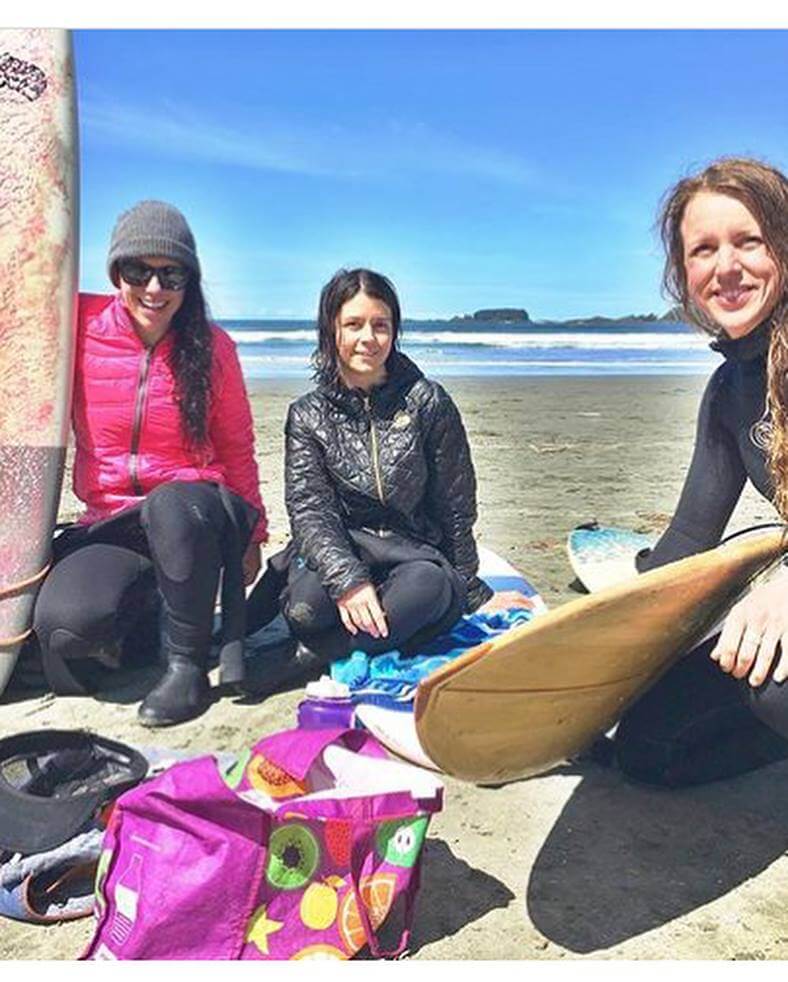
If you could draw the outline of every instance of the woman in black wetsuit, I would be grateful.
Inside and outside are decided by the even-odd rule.
[[[674,517],[652,552],[637,557],[640,572],[716,546],[748,478],[785,518],[788,512],[788,181],[780,171],[750,159],[722,158],[698,175],[682,180],[667,196],[660,220],[666,255],[664,282],[667,292],[683,306],[688,318],[714,337],[711,345],[726,359],[709,380],[700,408],[694,454]],[[698,647],[669,670],[624,716],[616,733],[616,754],[621,769],[635,779],[668,786],[693,784],[739,774],[788,755],[788,576],[782,575],[756,588],[732,609],[719,637]]]

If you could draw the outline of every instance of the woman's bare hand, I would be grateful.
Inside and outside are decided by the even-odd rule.
[[[718,641],[710,656],[722,670],[738,679],[747,677],[750,685],[756,688],[767,679],[770,669],[774,663],[773,679],[782,683],[788,675],[788,576],[778,577],[753,589],[751,593],[733,607],[728,616]]]
[[[337,605],[342,623],[351,635],[356,635],[360,629],[376,638],[388,638],[388,628],[385,613],[381,605],[375,588],[371,582],[367,581],[349,590],[337,601]]]
[[[533,605],[531,601],[521,593],[515,590],[495,592],[492,597],[479,608],[477,612],[489,613],[493,613],[508,609],[515,608],[533,609]]]

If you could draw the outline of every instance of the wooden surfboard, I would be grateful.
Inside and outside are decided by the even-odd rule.
[[[575,600],[466,653],[419,683],[415,705],[416,729],[421,747],[439,769],[459,778],[476,782],[499,782],[541,773],[579,752],[620,717],[622,711],[683,653],[690,649],[742,594],[753,579],[788,551],[784,530],[777,530],[730,543],[644,574],[632,580]]]
[[[74,84],[70,35],[65,30],[5,29],[0,30],[0,693],[4,690],[31,621],[34,598],[48,567],[51,539],[58,507],[69,424],[76,308],[77,151]]]

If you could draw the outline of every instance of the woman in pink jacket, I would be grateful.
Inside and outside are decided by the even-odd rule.
[[[222,682],[239,682],[242,676],[243,582],[252,582],[260,568],[260,545],[267,537],[265,511],[260,497],[251,413],[233,341],[207,318],[195,241],[183,215],[169,204],[145,200],[120,216],[114,229],[108,259],[109,276],[119,292],[113,297],[84,296],[81,300],[73,421],[75,438],[74,489],[87,508],[77,523],[66,528],[54,541],[54,567],[42,587],[36,604],[35,627],[45,672],[55,693],[74,694],[94,690],[102,677],[100,666],[138,659],[156,645],[149,629],[159,604],[163,607],[165,674],[139,707],[139,721],[148,727],[176,724],[201,714],[211,700],[206,665],[210,647],[214,607],[221,570],[223,614]]]

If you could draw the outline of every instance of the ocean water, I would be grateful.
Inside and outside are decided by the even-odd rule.
[[[400,346],[427,374],[436,377],[507,375],[670,375],[709,374],[720,361],[720,356],[708,348],[708,340],[686,325],[629,323],[590,328],[572,328],[546,323],[525,325],[437,321],[405,321]],[[309,358],[315,346],[315,327],[310,321],[224,320],[219,322],[236,341],[246,378],[307,378],[310,374]]]

